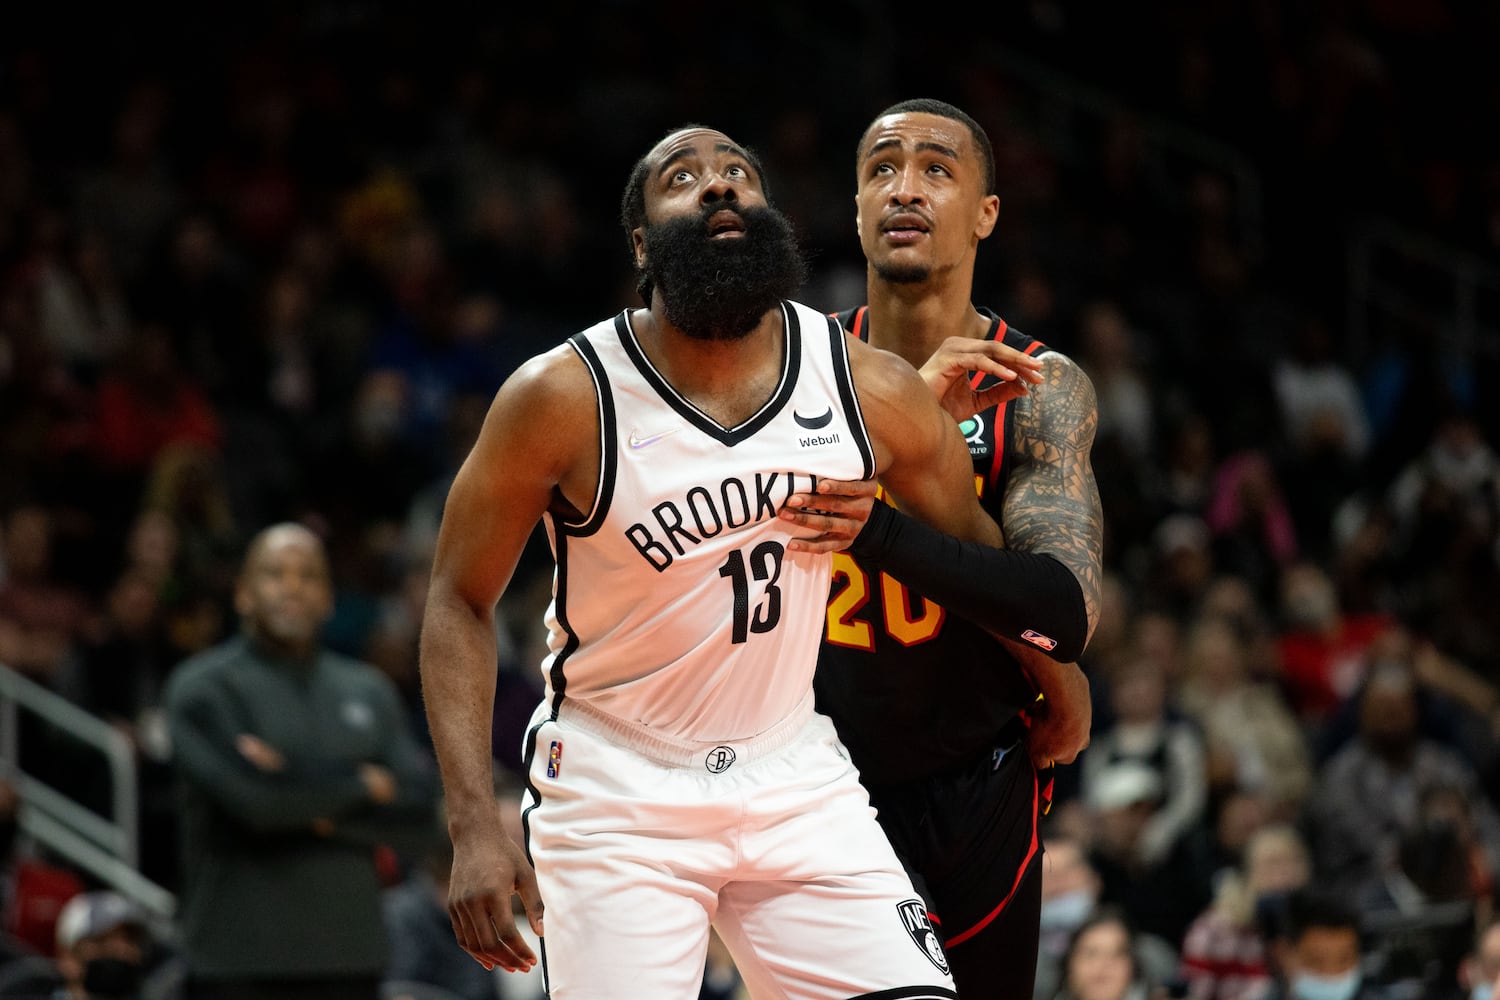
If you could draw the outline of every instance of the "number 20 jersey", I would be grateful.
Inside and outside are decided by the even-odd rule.
[[[787,551],[792,525],[776,516],[787,498],[824,478],[856,480],[874,476],[874,458],[855,395],[844,332],[831,318],[804,305],[785,301],[780,381],[764,405],[736,427],[723,426],[673,389],[640,348],[626,311],[569,339],[593,378],[601,433],[600,475],[592,508],[582,522],[568,523],[550,514],[543,518],[556,563],[543,672],[554,715],[565,699],[585,699],[593,708],[663,736],[692,742],[749,738],[775,725],[809,696],[824,623],[823,611],[831,580],[831,555]]]
[[[826,641],[816,679],[817,708],[832,717],[863,778],[870,784],[898,784],[948,770],[991,748],[998,732],[1036,696],[1020,665],[990,633],[844,552],[835,556],[833,589],[828,608]],[[1006,447],[1012,433],[1012,403],[979,413],[961,425],[970,450],[980,502],[998,523],[1001,519],[1007,481],[1014,458]],[[1025,353],[1039,356],[1049,350],[1042,342],[1011,328],[993,312],[982,310],[991,320],[986,339],[999,340]],[[868,340],[867,306],[836,315],[851,336]],[[977,384],[988,387],[994,379],[986,374]]]

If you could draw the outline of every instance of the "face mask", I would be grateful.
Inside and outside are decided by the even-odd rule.
[[[83,987],[90,996],[107,997],[126,997],[134,995],[142,980],[142,967],[138,964],[115,958],[99,958],[87,962],[84,967]]]
[[[1358,990],[1360,979],[1358,970],[1354,969],[1347,973],[1335,976],[1300,975],[1294,979],[1292,993],[1299,1000],[1351,1000]]]
[[[1493,985],[1490,983],[1478,983],[1473,988],[1470,994],[1470,1000],[1492,1000],[1493,992]]]
[[[1045,930],[1071,930],[1081,925],[1095,907],[1095,899],[1088,889],[1077,889],[1043,901],[1041,905],[1040,918],[1040,927]]]

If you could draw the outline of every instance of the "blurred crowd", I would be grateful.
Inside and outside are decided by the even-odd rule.
[[[0,44],[0,662],[121,727],[141,756],[145,874],[169,889],[178,883],[170,746],[161,719],[163,685],[177,664],[233,631],[232,581],[250,536],[280,519],[311,525],[327,543],[337,599],[327,643],[388,673],[425,734],[416,678],[417,632],[444,492],[501,381],[523,359],[635,301],[617,203],[630,162],[669,125],[702,120],[755,144],[812,260],[804,301],[829,311],[862,302],[864,269],[854,234],[852,158],[857,131],[878,107],[907,96],[952,99],[984,123],[996,148],[1001,224],[981,253],[975,300],[1076,359],[1095,381],[1101,410],[1095,464],[1104,505],[1108,604],[1085,661],[1097,700],[1093,745],[1060,775],[1047,833],[1051,983],[1071,996],[1119,1000],[1067,979],[1068,938],[1104,905],[1122,917],[1154,988],[1219,1000],[1253,996],[1275,973],[1266,917],[1299,885],[1330,886],[1365,915],[1362,962],[1407,996],[1459,996],[1490,912],[1500,846],[1500,466],[1494,341],[1457,347],[1439,320],[1388,316],[1351,341],[1346,264],[1350,226],[1378,215],[1472,253],[1500,258],[1500,78],[1492,59],[1500,12],[1465,1],[1070,5],[1040,0],[985,12],[985,25],[914,26],[896,3],[785,4],[728,15],[619,0],[531,9],[414,9],[370,3],[275,4],[150,26],[115,11],[82,32],[62,12],[30,11]],[[531,706],[551,560],[538,536],[503,611],[496,759],[511,770]],[[1242,153],[1260,192],[1248,216],[1240,176],[1211,161],[1167,161],[1149,123],[1164,120]],[[37,733],[22,765],[90,803],[105,793],[61,741]],[[1069,119],[1016,56],[1043,63],[1077,94],[1106,91],[1115,103]],[[390,864],[392,886],[441,874],[419,858]]]

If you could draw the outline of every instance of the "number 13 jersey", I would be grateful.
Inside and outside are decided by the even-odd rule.
[[[542,666],[554,718],[564,699],[582,699],[597,710],[670,738],[697,742],[748,738],[773,727],[809,696],[824,623],[824,609],[831,582],[831,555],[787,551],[793,530],[776,515],[790,494],[809,491],[818,479],[862,480],[875,475],[873,452],[858,408],[843,330],[823,314],[791,301],[783,303],[782,367],[779,382],[768,400],[743,423],[726,428],[676,391],[646,357],[624,312],[569,339],[594,381],[601,434],[600,474],[592,509],[576,524],[549,514],[543,519],[556,562],[552,602],[547,611],[548,651]]]

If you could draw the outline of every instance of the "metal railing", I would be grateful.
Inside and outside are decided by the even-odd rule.
[[[175,895],[140,872],[138,778],[135,750],[130,741],[110,724],[6,666],[0,665],[0,769],[19,794],[18,830],[130,898],[160,920],[169,921],[175,913]],[[23,715],[31,716],[100,754],[110,777],[111,815],[105,816],[52,785],[42,777],[23,769],[20,733]]]

